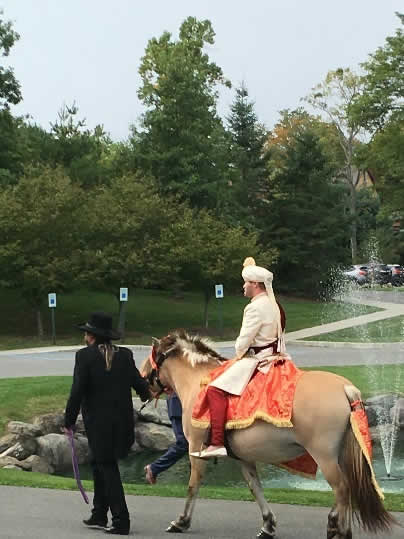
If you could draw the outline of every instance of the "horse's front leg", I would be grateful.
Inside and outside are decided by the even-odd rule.
[[[257,472],[255,464],[244,462],[242,462],[242,472],[244,477],[247,482],[248,486],[261,510],[263,521],[263,525],[260,531],[257,535],[257,539],[275,539],[276,519],[267,502],[264,496],[261,484]]]
[[[191,472],[188,487],[188,491],[184,511],[176,520],[171,522],[166,531],[172,533],[177,533],[185,531],[190,528],[192,515],[200,486],[206,467],[206,462],[202,459],[194,457],[190,457],[191,467]]]

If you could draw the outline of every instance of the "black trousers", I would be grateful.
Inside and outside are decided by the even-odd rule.
[[[117,461],[99,462],[93,460],[91,463],[93,473],[94,487],[93,509],[92,514],[101,520],[106,520],[109,509],[112,515],[112,524],[117,527],[129,527],[129,515]]]

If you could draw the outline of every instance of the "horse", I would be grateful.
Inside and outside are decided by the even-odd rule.
[[[397,520],[384,508],[372,470],[356,438],[350,423],[351,406],[352,402],[361,402],[361,393],[348,379],[329,372],[307,371],[298,379],[293,400],[292,427],[280,428],[262,420],[257,420],[248,428],[226,431],[227,441],[233,455],[240,460],[243,475],[262,513],[263,524],[256,537],[260,539],[275,539],[276,519],[264,496],[255,463],[279,464],[309,453],[317,464],[335,494],[335,503],[328,516],[327,538],[352,539],[352,523],[354,519],[363,530],[373,533],[390,531]],[[201,380],[205,379],[211,370],[228,360],[216,352],[208,341],[198,336],[190,336],[185,330],[176,330],[160,340],[153,338],[152,353],[143,363],[140,371],[148,380],[153,391],[174,390],[180,398],[183,410],[183,429],[189,444],[189,453],[200,451],[204,441],[205,430],[193,426],[191,421],[193,408],[200,390]],[[191,470],[184,512],[168,525],[167,532],[179,533],[189,529],[198,492],[205,471],[206,461],[190,455]]]

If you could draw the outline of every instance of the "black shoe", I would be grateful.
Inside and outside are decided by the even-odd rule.
[[[101,519],[93,515],[88,519],[83,520],[83,523],[88,527],[94,529],[101,529],[106,530],[107,528],[108,520],[106,519]]]
[[[129,535],[129,527],[120,527],[112,526],[104,530],[106,533],[112,535]]]

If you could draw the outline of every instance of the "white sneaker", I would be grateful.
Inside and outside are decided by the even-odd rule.
[[[199,458],[207,458],[220,457],[224,457],[228,456],[227,451],[225,447],[218,447],[218,448],[210,450],[204,449],[203,451],[190,453],[190,455]]]

